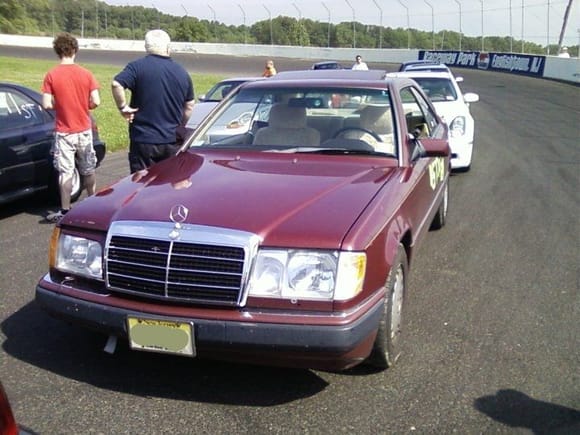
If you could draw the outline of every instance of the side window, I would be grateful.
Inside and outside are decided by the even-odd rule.
[[[12,129],[19,128],[28,127],[44,123],[45,116],[42,109],[37,103],[26,96],[12,89],[0,89],[0,130],[5,131]]]
[[[402,89],[401,90],[400,94],[404,109],[408,132],[411,133],[416,134],[420,137],[430,137],[438,124],[436,116],[426,101],[416,89],[410,86]]]
[[[438,122],[435,114],[430,107],[426,100],[418,93],[414,91],[419,105],[423,113],[426,122],[429,127],[429,131],[432,132],[436,127]]]

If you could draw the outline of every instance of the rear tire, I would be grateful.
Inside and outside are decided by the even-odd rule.
[[[406,292],[406,288],[408,269],[408,261],[405,249],[402,244],[399,244],[395,258],[387,279],[386,287],[386,294],[383,308],[383,312],[379,324],[377,334],[373,348],[366,362],[368,364],[381,369],[386,369],[394,365],[401,355],[402,333],[403,309]]]

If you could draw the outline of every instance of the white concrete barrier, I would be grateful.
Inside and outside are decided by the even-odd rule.
[[[405,61],[418,59],[419,50],[395,49],[368,49],[309,47],[266,45],[201,43],[172,42],[172,49],[177,52],[239,56],[254,56],[279,58],[279,57],[320,60],[335,60],[344,62],[348,65],[358,53],[368,62],[400,63]],[[580,58],[563,58],[552,56],[545,56],[545,65],[542,77],[580,84]],[[144,51],[144,42],[139,40],[97,39],[83,38],[79,40],[80,48],[85,49],[127,51]],[[0,34],[0,45],[36,47],[52,47],[52,37],[42,37]]]

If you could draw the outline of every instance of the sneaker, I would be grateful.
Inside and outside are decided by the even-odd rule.
[[[56,212],[49,213],[46,217],[46,221],[53,223],[58,223],[67,212],[69,210],[65,210],[61,209]]]

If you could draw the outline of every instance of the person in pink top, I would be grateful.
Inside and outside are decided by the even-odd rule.
[[[89,195],[94,195],[96,188],[95,172],[97,160],[93,145],[91,122],[89,111],[100,105],[99,84],[91,72],[75,63],[75,58],[79,48],[77,39],[69,33],[61,33],[54,38],[53,47],[60,60],[60,64],[53,68],[45,75],[41,90],[42,94],[42,104],[45,109],[54,109],[56,114],[55,129],[55,140],[53,149],[54,159],[54,165],[59,174],[59,184],[61,207],[59,211],[50,214],[45,218],[51,222],[57,222],[67,213],[71,206],[71,194],[75,164],[82,177],[83,185]]]

